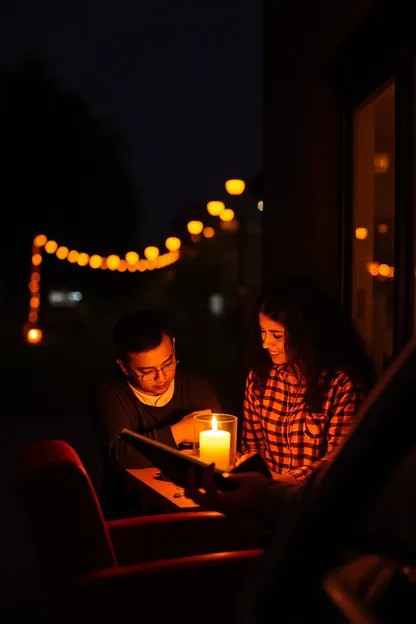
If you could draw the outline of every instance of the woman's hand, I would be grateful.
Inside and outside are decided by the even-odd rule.
[[[257,501],[261,498],[263,489],[266,489],[270,484],[270,479],[259,473],[251,472],[236,474],[227,474],[226,478],[231,479],[237,483],[238,487],[229,491],[218,491],[216,488],[213,473],[215,467],[212,463],[205,471],[203,477],[203,489],[199,489],[197,486],[193,469],[190,470],[185,488],[185,496],[191,499],[205,509],[214,510],[218,511],[227,515],[236,515],[242,513],[257,516]]]
[[[286,473],[284,474],[278,473],[271,471],[272,477],[274,481],[278,481],[288,483],[295,484],[297,483],[295,479],[290,475]]]

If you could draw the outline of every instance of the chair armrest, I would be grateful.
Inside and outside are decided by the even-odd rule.
[[[182,624],[213,624],[237,624],[241,621],[243,613],[242,598],[254,572],[262,551],[252,550],[185,557],[115,568],[88,574],[79,579],[75,586],[68,588],[67,597],[60,595],[54,603],[59,611],[62,624],[75,621],[75,615],[79,616],[81,604],[83,619],[93,617],[95,621],[106,622],[127,621],[133,616],[142,621],[150,621],[154,624],[164,624],[179,618]]]
[[[148,561],[180,557],[217,552],[225,552],[258,548],[261,544],[260,530],[254,525],[232,519],[216,512],[207,511],[166,514],[110,521],[107,524],[119,566]]]

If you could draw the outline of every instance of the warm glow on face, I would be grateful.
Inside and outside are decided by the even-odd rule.
[[[239,179],[231,179],[227,181],[226,180],[225,187],[227,192],[231,195],[240,195],[244,193],[245,187],[245,183],[243,180]]]
[[[31,328],[27,333],[27,341],[32,344],[37,344],[41,342],[42,338],[42,332],[41,330],[36,328]]]
[[[207,209],[208,213],[212,216],[219,216],[224,209],[225,209],[225,205],[223,202],[219,201],[209,201],[207,205]]]
[[[215,414],[212,418],[212,429],[213,431],[217,431],[218,429],[218,422],[216,417]]]

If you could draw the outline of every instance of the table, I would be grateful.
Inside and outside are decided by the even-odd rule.
[[[201,508],[195,502],[183,495],[183,489],[168,481],[162,481],[155,478],[157,474],[160,474],[160,469],[153,467],[139,469],[127,469],[126,472],[127,485],[141,494],[145,504],[153,506],[162,512],[166,513],[179,512],[189,510],[195,511]]]

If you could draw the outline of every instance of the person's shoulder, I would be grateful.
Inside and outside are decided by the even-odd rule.
[[[342,370],[337,370],[332,374],[330,379],[329,386],[334,388],[337,390],[341,390],[345,391],[350,390],[363,391],[363,385],[356,379],[346,371]]]

